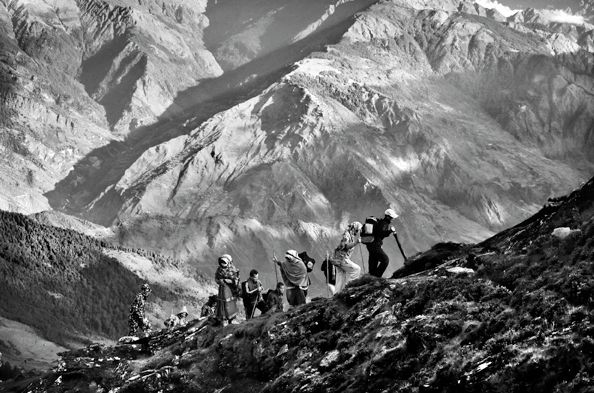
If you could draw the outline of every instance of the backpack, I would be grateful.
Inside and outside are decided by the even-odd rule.
[[[366,218],[366,219],[361,231],[361,243],[366,244],[372,243],[374,240],[374,228],[378,221],[377,217],[371,216],[370,216]]]
[[[298,257],[305,263],[306,267],[307,273],[313,272],[313,268],[316,262],[315,259],[314,259],[309,256],[308,256],[306,251],[302,251],[304,252],[298,254]]]

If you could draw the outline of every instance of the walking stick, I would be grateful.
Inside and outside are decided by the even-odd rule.
[[[326,285],[328,297],[329,299],[330,297],[329,278],[329,265],[330,263],[329,258],[329,254],[327,250],[326,253]]]
[[[258,293],[258,296],[251,312],[250,318],[251,320],[254,316],[255,310],[259,300],[260,296]]]
[[[407,259],[407,258],[404,252],[400,242],[396,233],[394,233],[394,237],[397,243],[405,262]]]
[[[273,251],[273,262],[275,274],[276,279],[275,288],[279,281],[278,273],[277,270],[277,263],[275,262],[276,258],[275,251]]]
[[[365,265],[362,251],[361,244],[360,242],[359,247],[361,259],[361,263],[363,270],[364,274],[366,274]]]

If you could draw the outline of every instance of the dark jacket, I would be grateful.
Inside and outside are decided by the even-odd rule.
[[[242,298],[244,303],[248,303],[252,304],[258,302],[262,297],[262,292],[263,290],[260,281],[255,281],[250,278],[242,283]]]
[[[374,241],[367,244],[367,247],[381,247],[383,244],[383,239],[395,233],[391,231],[392,223],[384,218],[379,220],[374,226],[373,231]]]

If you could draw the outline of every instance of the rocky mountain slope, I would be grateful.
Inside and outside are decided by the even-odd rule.
[[[122,249],[74,231],[40,224],[20,214],[0,212],[0,317],[0,351],[5,361],[31,368],[45,368],[56,358],[56,353],[67,348],[75,348],[93,338],[113,340],[127,333],[128,309],[141,283],[148,282],[153,286],[154,294],[150,300],[148,315],[155,326],[160,326],[173,310],[185,305],[196,314],[200,302],[214,291],[213,285],[202,278],[192,279],[179,262],[152,252]]]
[[[210,269],[215,256],[223,251],[233,253],[244,270],[253,265],[269,272],[268,261],[274,252],[289,248],[307,249],[319,256],[332,249],[339,230],[346,222],[382,212],[389,204],[402,214],[398,226],[409,253],[443,240],[474,241],[482,239],[530,214],[547,198],[567,191],[592,174],[592,128],[593,98],[591,26],[542,22],[532,10],[507,19],[472,2],[392,1],[381,2],[345,2],[327,18],[314,30],[309,14],[287,25],[281,9],[265,13],[268,2],[259,2],[258,17],[233,1],[219,2],[206,8],[206,15],[220,22],[235,9],[243,22],[226,29],[219,23],[205,31],[205,40],[225,71],[220,77],[188,89],[176,98],[184,110],[167,112],[167,119],[145,128],[143,135],[171,136],[160,144],[132,139],[93,152],[47,195],[53,206],[105,225],[117,224],[118,239],[128,246],[153,247],[188,261],[201,270]]]
[[[479,244],[438,244],[429,251],[416,255],[391,279],[377,279],[367,276],[353,283],[342,293],[331,298],[321,298],[287,312],[215,329],[205,320],[197,320],[185,328],[161,332],[141,341],[110,347],[95,345],[82,350],[65,353],[54,371],[35,381],[22,381],[19,386],[33,392],[100,391],[117,390],[121,392],[179,392],[183,391],[220,392],[384,392],[590,392],[594,381],[594,313],[592,272],[594,268],[594,184],[594,178],[580,189],[565,197],[552,200],[532,218]]]
[[[37,218],[95,235],[130,249],[150,249],[187,263],[172,273],[178,280],[193,280],[198,273],[212,274],[216,255],[231,253],[244,273],[253,266],[261,270],[266,286],[275,284],[269,258],[289,248],[306,249],[319,260],[333,246],[346,222],[382,212],[389,205],[402,214],[397,224],[407,254],[424,249],[438,241],[478,241],[533,214],[549,196],[563,194],[591,176],[593,168],[593,38],[592,25],[554,22],[533,8],[507,17],[469,1],[333,0],[299,2],[271,0],[168,1],[146,0],[0,0],[0,208],[26,213],[55,209]],[[121,257],[119,263],[167,283],[167,275],[144,259]],[[394,243],[386,246],[392,258],[389,273],[401,265]],[[315,292],[324,278],[317,270],[313,277]],[[356,253],[357,263],[367,253]],[[77,216],[73,220],[56,212]]]
[[[202,32],[209,22],[203,15],[206,2],[181,0],[165,3],[154,1],[134,2],[134,9],[127,2],[92,0],[54,0],[34,2],[21,0],[2,0],[0,4],[0,45],[2,133],[2,190],[0,207],[27,213],[48,209],[49,205],[42,195],[69,172],[74,164],[96,148],[125,135],[146,123],[152,123],[173,103],[173,99],[179,91],[195,84],[198,80],[218,76],[222,71],[202,42]]]

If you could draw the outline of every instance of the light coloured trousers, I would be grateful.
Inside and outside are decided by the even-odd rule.
[[[343,290],[347,283],[360,277],[361,273],[361,267],[353,262],[349,258],[343,260],[340,265],[336,265],[336,278],[335,293],[339,293]]]

